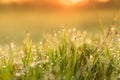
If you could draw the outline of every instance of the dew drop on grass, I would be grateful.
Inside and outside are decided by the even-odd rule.
[[[15,76],[18,77],[20,76],[20,73],[16,73]]]
[[[44,43],[42,41],[38,44],[42,45]]]
[[[51,64],[52,65],[53,65],[52,61]]]
[[[118,38],[118,41],[120,41],[120,38]]]
[[[90,58],[91,59],[94,57],[91,55]]]
[[[65,32],[65,29],[61,30],[64,32]]]
[[[77,31],[76,30],[76,28],[73,28],[73,32]]]
[[[42,68],[41,64],[40,66],[39,64],[39,68]]]
[[[3,67],[4,68],[6,68],[5,64]]]
[[[34,68],[36,64],[34,61],[32,64],[31,62],[31,67]]]
[[[110,48],[110,51],[113,51],[113,48]]]
[[[54,36],[57,37],[57,34],[55,32]]]
[[[36,61],[37,59],[36,55],[34,58],[33,56],[33,60]]]
[[[15,48],[15,44],[12,42],[11,41],[10,46],[11,48]]]
[[[47,47],[50,48],[50,46]]]

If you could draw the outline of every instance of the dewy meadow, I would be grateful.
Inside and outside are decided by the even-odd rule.
[[[119,14],[119,1],[117,0],[60,0],[50,0],[52,1],[44,0],[46,1],[38,0],[34,0],[36,1],[30,0],[31,1],[25,0],[26,1],[18,0],[0,0],[0,18],[1,16],[0,23],[0,80],[120,80],[120,34],[119,25],[120,27]],[[26,35],[23,33],[27,32]]]
[[[69,30],[64,29],[60,31],[59,31],[53,35],[49,35],[49,34],[44,37],[44,40],[39,43],[36,44],[36,45],[32,43],[32,39],[30,37],[29,33],[28,33],[20,46],[15,45],[13,41],[9,44],[0,47],[0,79],[3,80],[105,80],[116,80],[119,75],[120,71],[119,66],[120,68],[120,62],[119,64],[120,58],[120,35],[117,33],[111,28],[107,35],[107,32],[105,37],[101,36],[88,37],[88,36],[87,32],[80,32],[75,30],[77,29],[67,29]]]

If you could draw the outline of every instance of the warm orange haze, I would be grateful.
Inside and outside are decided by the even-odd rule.
[[[89,2],[87,1],[89,0],[58,0],[60,3],[68,6],[74,5],[79,3],[83,5]]]
[[[70,6],[78,4],[84,5],[90,2],[91,1],[93,0],[1,0],[0,3],[3,4],[10,4],[14,3],[18,4],[22,4],[26,3],[31,4],[36,4],[49,3],[49,5],[52,3],[57,4],[55,3],[59,3],[61,5]],[[94,0],[97,2],[109,2],[109,0]]]
[[[39,38],[42,34],[40,33],[52,32],[55,30],[57,30],[62,27],[60,26],[64,26],[67,28],[71,28],[75,27],[81,30],[91,31],[96,33],[99,27],[99,24],[96,17],[97,16],[99,16],[104,24],[108,26],[112,21],[112,19],[116,12],[112,12],[116,10],[116,6],[118,9],[119,7],[120,0],[0,0],[0,40],[3,40],[3,42],[8,41],[12,39],[13,40],[15,40],[20,41],[24,35],[26,31],[30,32],[34,40],[34,41],[38,41],[41,39]],[[93,5],[91,4],[95,4],[96,10],[97,8],[98,15],[96,15],[96,13],[93,8]],[[2,44],[2,41],[0,41],[1,42]]]
[[[0,0],[0,80],[120,80],[120,0]]]

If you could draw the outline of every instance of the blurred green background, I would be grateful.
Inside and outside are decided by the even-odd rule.
[[[106,3],[97,3],[93,1],[93,2],[86,5],[86,6],[74,8],[60,8],[53,6],[52,7],[48,6],[49,7],[43,6],[41,7],[37,5],[38,6],[33,6],[27,5],[25,4],[21,6],[16,4],[6,5],[1,4],[0,9],[0,44],[7,43],[13,41],[17,43],[21,43],[22,40],[27,32],[29,32],[34,42],[37,42],[41,40],[41,36],[42,36],[47,33],[54,33],[59,30],[60,30],[63,25],[66,28],[76,28],[82,31],[88,31],[88,32],[96,34],[96,33],[100,33],[99,25],[97,16],[98,17],[100,18],[103,24],[103,27],[109,27],[113,22],[113,18],[115,15],[117,19],[116,24],[119,30],[120,22],[119,5],[117,1],[120,1],[120,0],[116,0],[116,2],[112,0],[110,2]]]

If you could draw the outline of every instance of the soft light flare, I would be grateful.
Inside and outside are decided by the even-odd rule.
[[[69,5],[74,5],[79,3],[83,4],[89,1],[87,0],[59,0],[60,3],[66,5],[71,6]]]
[[[109,0],[96,0],[99,2],[105,3],[111,1]]]

